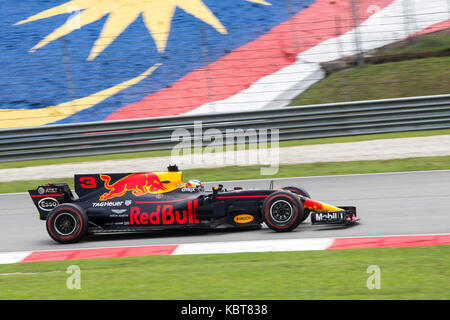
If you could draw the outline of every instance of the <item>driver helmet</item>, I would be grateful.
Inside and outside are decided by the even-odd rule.
[[[202,189],[204,187],[203,183],[202,183],[198,180],[189,180],[187,184],[186,185],[187,187],[196,188]]]

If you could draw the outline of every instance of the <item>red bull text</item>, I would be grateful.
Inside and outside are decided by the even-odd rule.
[[[176,224],[180,225],[189,224],[195,224],[200,223],[196,216],[196,212],[198,205],[198,200],[188,201],[187,206],[187,210],[174,210],[173,205],[158,205],[153,213],[141,212],[140,208],[135,206],[131,208],[130,213],[130,225],[171,225]]]

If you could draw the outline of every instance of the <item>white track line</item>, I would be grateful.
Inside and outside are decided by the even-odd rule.
[[[21,261],[31,254],[33,252],[31,251],[26,251],[22,252],[6,252],[0,253],[0,264],[6,264],[17,263]]]
[[[269,251],[273,252],[282,251],[299,251],[324,250],[332,244],[334,238],[312,238],[308,239],[288,239],[268,240],[246,241],[214,242],[216,243],[200,243],[182,244],[177,247],[171,255],[199,254],[228,253],[257,252],[265,252]]]

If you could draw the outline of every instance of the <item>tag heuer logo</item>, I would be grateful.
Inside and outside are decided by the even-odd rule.
[[[131,205],[132,201],[130,200],[126,200],[125,203],[126,207],[127,206]]]

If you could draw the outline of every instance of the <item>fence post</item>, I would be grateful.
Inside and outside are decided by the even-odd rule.
[[[205,81],[207,88],[208,99],[212,109],[214,113],[215,111],[214,102],[212,89],[211,86],[211,79],[209,67],[209,52],[207,38],[206,31],[204,26],[200,27],[201,36],[202,52],[202,56],[204,64],[205,76]]]
[[[359,28],[360,21],[359,16],[356,0],[351,0],[352,17],[353,21],[354,37],[357,55],[357,60],[358,66],[364,66],[365,64],[362,48],[361,43]]]
[[[75,122],[79,122],[79,121],[78,117],[76,113],[75,106],[73,105],[75,98],[76,100],[74,84],[72,74],[70,59],[67,49],[67,46],[65,37],[61,37],[61,45],[63,62],[64,66],[67,85],[68,90],[69,94],[69,97],[73,111],[73,113],[75,118]]]
[[[285,6],[289,21],[290,31],[291,34],[290,41],[292,45],[293,50],[296,56],[299,52],[299,46],[297,40],[296,29],[294,25],[293,26],[292,18],[294,15],[292,9],[290,0],[285,0]]]
[[[447,6],[448,20],[450,20],[450,0],[447,0]]]
[[[404,38],[406,38],[409,43],[411,40],[409,36],[411,33],[409,21],[410,10],[409,5],[409,0],[403,0],[402,4],[403,6],[403,20],[404,34],[405,32]]]
[[[340,37],[342,31],[341,26],[341,19],[339,15],[335,15],[335,30],[337,45],[339,55],[339,59],[340,59],[344,58],[345,54],[343,51],[342,43]],[[345,101],[350,101],[351,99],[349,92],[348,83],[346,75],[346,68],[343,68],[345,69],[340,71],[341,75],[341,82],[342,94]]]

